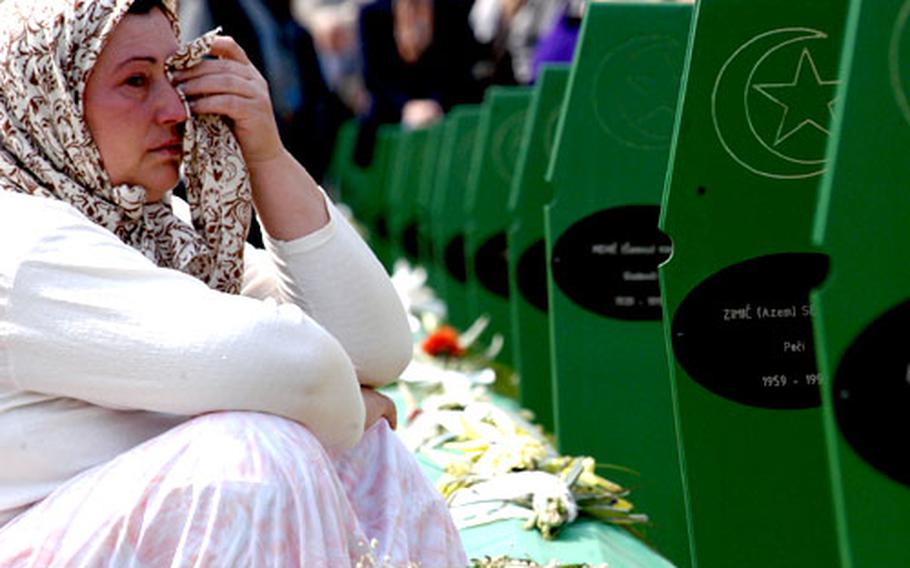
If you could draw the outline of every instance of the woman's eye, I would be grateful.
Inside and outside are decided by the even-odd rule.
[[[147,78],[143,75],[132,75],[126,79],[125,84],[132,87],[144,87],[147,83]]]

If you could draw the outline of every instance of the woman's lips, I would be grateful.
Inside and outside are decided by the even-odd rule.
[[[182,141],[176,140],[178,141],[171,141],[163,145],[157,147],[153,149],[153,152],[160,153],[170,156],[178,156],[182,155],[183,149]]]

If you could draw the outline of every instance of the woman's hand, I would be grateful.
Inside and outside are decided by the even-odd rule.
[[[423,128],[441,119],[444,113],[441,106],[435,100],[429,99],[414,99],[407,102],[402,109],[402,122],[407,126],[411,128]]]
[[[397,426],[397,411],[394,402],[384,395],[367,386],[361,386],[361,392],[366,410],[365,430],[368,430],[378,419],[385,418],[394,430]]]
[[[232,129],[239,143],[250,174],[253,201],[264,229],[272,238],[288,241],[307,235],[325,225],[329,219],[325,201],[315,182],[301,165],[283,146],[273,111],[267,82],[249,60],[241,47],[229,36],[216,37],[210,53],[218,59],[206,59],[190,69],[173,73],[175,86],[187,96],[193,114],[215,114],[224,116],[232,121]]]
[[[219,36],[214,41],[210,54],[218,59],[206,59],[188,70],[174,72],[175,86],[186,96],[193,114],[214,114],[226,116],[234,123],[232,129],[239,142],[246,162],[251,168],[279,157],[283,151],[283,146],[274,116],[267,82],[250,61],[241,47],[231,37]]]

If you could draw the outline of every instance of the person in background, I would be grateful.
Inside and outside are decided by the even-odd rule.
[[[182,47],[173,0],[2,0],[0,8],[0,318],[0,566],[289,566],[326,567],[365,565],[465,566],[467,561],[447,506],[394,432],[395,404],[375,389],[395,379],[411,358],[412,341],[404,310],[381,264],[281,140],[265,80],[233,38],[208,34]],[[262,221],[267,251],[244,243],[253,207]],[[186,202],[171,193],[182,174],[186,184]]]
[[[543,34],[535,48],[532,61],[531,80],[536,80],[541,66],[545,63],[567,63],[572,61],[587,0],[568,0],[547,32]]]
[[[532,80],[532,59],[538,42],[542,36],[550,30],[556,21],[560,17],[567,0],[475,0],[470,15],[471,26],[478,41],[486,47],[488,68],[486,75],[488,84],[529,84]]]
[[[354,157],[362,166],[370,162],[375,134],[379,124],[400,122],[407,128],[424,127],[441,118],[444,113],[455,104],[481,100],[482,88],[472,75],[478,47],[468,24],[468,6],[460,0],[377,0],[361,9],[359,21],[360,39],[364,69],[364,80],[371,97],[371,106],[363,119]]]
[[[367,0],[294,0],[292,6],[294,15],[308,30],[312,34],[321,65],[323,74],[329,87],[347,106],[355,115],[361,115],[367,111],[369,104],[369,96],[363,83],[361,57],[358,34],[358,16],[360,8]]]

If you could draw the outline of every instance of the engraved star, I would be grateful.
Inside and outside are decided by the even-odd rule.
[[[835,98],[835,88],[840,82],[836,80],[822,80],[808,49],[803,49],[792,81],[788,83],[769,83],[752,85],[755,89],[785,109],[775,136],[774,146],[778,145],[805,126],[813,126],[825,134],[829,133],[827,126],[833,112]]]

